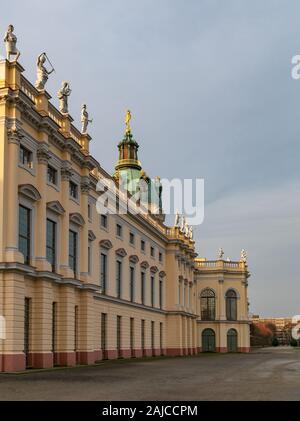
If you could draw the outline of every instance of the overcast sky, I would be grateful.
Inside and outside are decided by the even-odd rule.
[[[93,120],[90,130],[92,137],[91,152],[106,170],[112,172],[117,158],[117,144],[123,133],[125,109],[130,108],[133,116],[132,125],[134,135],[140,146],[140,159],[147,173],[152,176],[205,179],[205,222],[196,229],[197,250],[201,256],[215,260],[218,248],[222,246],[227,256],[234,260],[239,258],[241,247],[248,250],[251,275],[249,281],[250,311],[263,316],[284,316],[300,314],[300,280],[298,266],[300,251],[300,93],[300,80],[291,79],[291,57],[300,53],[300,0],[104,0],[53,0],[49,2],[15,0],[1,3],[0,25],[3,35],[9,22],[14,24],[21,56],[19,61],[25,68],[25,76],[34,82],[36,56],[45,50],[57,71],[50,77],[47,88],[57,105],[56,94],[62,80],[69,80],[73,91],[70,100],[70,110],[75,122],[79,122],[81,104],[86,102]],[[4,56],[4,43],[0,52]]]

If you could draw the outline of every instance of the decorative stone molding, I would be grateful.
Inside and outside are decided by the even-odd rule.
[[[39,163],[47,165],[51,156],[51,155],[49,152],[49,148],[47,144],[43,143],[40,143],[37,149],[37,158]]]
[[[161,271],[160,270],[159,275],[160,278],[164,278],[166,276],[166,272],[165,271]]]
[[[51,202],[47,202],[47,208],[52,211],[60,215],[63,215],[65,212],[65,210],[59,201],[49,201]]]
[[[99,243],[100,247],[107,249],[111,249],[113,246],[110,240],[106,239],[105,240],[101,240]]]
[[[73,174],[72,166],[70,162],[69,161],[65,161],[62,166],[61,171],[61,176],[63,181],[69,181]]]
[[[130,262],[135,264],[139,262],[139,259],[137,255],[131,255],[130,257],[129,255],[129,260]]]
[[[76,212],[74,213],[70,213],[69,219],[71,223],[72,222],[77,225],[82,226],[85,224],[84,218],[80,215],[81,214]]]
[[[84,194],[88,194],[90,189],[90,180],[89,176],[85,176],[81,177],[81,192]]]
[[[24,136],[23,132],[18,128],[14,126],[7,129],[7,134],[8,142],[11,143],[15,144],[19,144],[21,140]]]
[[[157,266],[151,266],[150,271],[152,273],[157,273],[159,269],[158,270]]]
[[[140,266],[144,269],[150,268],[149,267],[149,263],[146,261],[142,261],[140,264]]]
[[[117,253],[115,254],[121,257],[125,257],[127,254],[126,250],[124,248],[120,248],[118,249],[117,249],[115,253]]]
[[[96,238],[96,236],[92,230],[89,230],[88,233],[88,240],[90,241],[94,241]]]
[[[39,201],[41,198],[41,196],[39,192],[33,185],[29,184],[21,184],[23,185],[19,185],[18,189],[19,193],[26,197],[32,201]]]

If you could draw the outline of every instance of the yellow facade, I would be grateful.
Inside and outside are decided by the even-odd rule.
[[[246,262],[208,261],[196,258],[194,241],[184,236],[177,227],[166,227],[161,220],[150,215],[108,215],[104,222],[95,209],[99,194],[96,190],[97,181],[103,177],[111,178],[89,153],[90,137],[74,127],[71,116],[62,114],[51,104],[48,92],[40,92],[22,75],[23,69],[19,63],[2,60],[0,64],[0,313],[5,319],[6,331],[5,339],[0,339],[0,371],[18,371],[28,367],[43,368],[57,365],[92,364],[101,359],[123,358],[162,355],[192,355],[203,350],[204,331],[209,329],[211,350],[224,352],[228,350],[228,331],[233,328],[236,333],[236,351],[249,352],[249,330],[247,298],[247,285],[248,271]],[[214,292],[214,320],[201,320],[201,294],[206,288]],[[229,321],[226,312],[226,292],[235,290],[236,315]],[[103,281],[105,264],[105,291]],[[28,256],[24,256],[24,249],[28,250]],[[56,238],[50,245],[49,238]]]

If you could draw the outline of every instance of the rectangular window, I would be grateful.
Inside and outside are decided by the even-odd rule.
[[[57,334],[56,336],[57,328],[57,304],[58,303],[54,302],[52,304],[52,353],[55,353],[56,351],[57,345],[56,347],[57,339]]]
[[[92,220],[92,208],[91,204],[88,204],[88,219],[91,220]]]
[[[151,321],[151,342],[152,354],[154,354],[155,344],[155,322],[153,321]]]
[[[155,253],[154,247],[151,246],[150,251],[151,257],[154,257]]]
[[[135,239],[135,238],[134,234],[130,232],[129,239],[130,244],[132,244],[133,246]]]
[[[178,285],[178,303],[180,306],[181,302],[181,282],[179,282]]]
[[[100,285],[103,294],[106,294],[107,284],[107,255],[103,253],[101,253],[100,258],[100,276],[101,276],[100,281]]]
[[[163,355],[163,324],[164,323],[160,322],[160,347],[161,355]]]
[[[141,300],[142,304],[145,304],[145,272],[141,272]]]
[[[102,358],[106,358],[105,351],[106,351],[106,347],[107,329],[107,314],[105,313],[101,313],[101,342]]]
[[[141,240],[141,250],[144,251],[145,251],[145,241],[143,240]]]
[[[116,287],[117,297],[120,298],[121,298],[122,290],[122,261],[118,260],[116,262]]]
[[[133,357],[134,343],[134,318],[130,318],[130,344],[131,354]]]
[[[116,337],[118,357],[119,359],[121,356],[121,316],[117,316],[117,339]]]
[[[155,280],[154,276],[151,276],[151,306],[154,307],[155,301]]]
[[[69,184],[69,191],[70,197],[75,198],[73,199],[78,199],[78,185],[72,181],[70,181]]]
[[[135,276],[135,269],[134,267],[130,267],[130,301],[133,302],[134,300],[134,286],[135,278],[134,280]]]
[[[31,238],[31,210],[21,205],[19,207],[19,250],[24,256],[24,263],[26,264],[30,264],[30,252],[31,252],[30,248]]]
[[[57,185],[57,170],[53,167],[49,165],[48,164],[47,173],[47,178],[48,182],[52,184]]]
[[[55,271],[56,261],[56,224],[53,220],[47,219],[46,224],[47,224],[46,229],[46,256],[48,261],[51,265],[53,273]]]
[[[163,282],[161,278],[159,281],[159,306],[161,310],[163,306]]]
[[[92,245],[89,241],[88,248],[88,274],[91,274],[92,262]]]
[[[102,213],[100,220],[101,218],[101,225],[103,228],[107,228],[108,223],[107,222],[107,215],[103,214]]]
[[[76,352],[78,349],[78,339],[79,325],[79,309],[77,305],[76,305],[74,309],[74,351]]]
[[[77,233],[71,230],[69,230],[69,267],[74,271],[74,277],[77,271]]]
[[[24,146],[22,145],[20,145],[20,151],[19,160],[21,164],[28,168],[32,169],[33,167],[33,155],[31,151]]]
[[[161,264],[163,260],[163,256],[161,252],[159,252],[159,261]]]
[[[118,224],[116,224],[116,234],[118,237],[122,237],[122,225]]]
[[[145,355],[145,320],[141,320],[141,347],[143,355]]]
[[[27,368],[29,367],[29,360],[30,346],[31,326],[31,298],[27,297],[25,297],[24,302],[24,349],[26,369]]]

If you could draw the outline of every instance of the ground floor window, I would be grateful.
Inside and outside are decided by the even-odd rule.
[[[117,348],[118,358],[122,357],[121,356],[121,316],[117,316]]]
[[[106,358],[106,348],[107,324],[107,315],[106,313],[102,313],[101,316],[101,342],[102,358]]]
[[[215,337],[215,333],[213,329],[204,329],[202,333],[202,351],[205,352],[215,352],[216,350]]]

